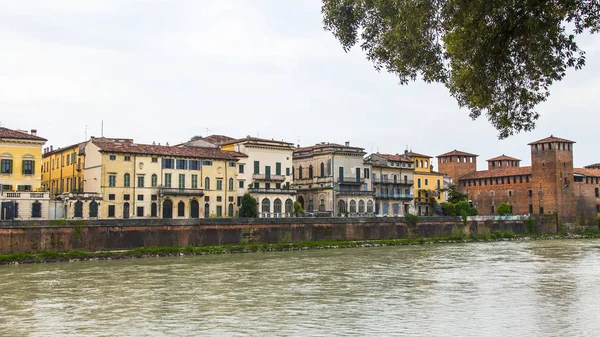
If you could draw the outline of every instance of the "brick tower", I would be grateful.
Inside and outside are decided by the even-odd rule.
[[[558,219],[566,221],[573,221],[575,216],[574,180],[573,169],[573,141],[551,136],[528,144],[531,148],[532,176],[532,194],[533,214],[547,214],[554,213],[558,214]]]
[[[459,178],[465,175],[476,171],[477,167],[476,161],[477,155],[456,150],[443,154],[437,156],[438,160],[438,172],[451,177],[453,184],[458,184]]]

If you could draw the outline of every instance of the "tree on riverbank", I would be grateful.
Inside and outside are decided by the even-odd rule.
[[[445,0],[400,1],[337,0],[322,0],[323,27],[334,34],[346,52],[358,43],[378,71],[383,69],[398,76],[401,84],[406,84],[419,78],[428,83],[434,82],[443,83],[460,106],[470,110],[470,117],[475,119],[484,114],[499,133],[498,138],[505,138],[513,134],[534,129],[539,114],[534,108],[550,96],[550,85],[563,79],[569,68],[581,69],[585,64],[585,52],[578,47],[575,37],[585,32],[596,33],[600,30],[600,1],[592,0],[516,1],[512,0],[477,1]]]
[[[255,199],[248,193],[245,193],[242,199],[240,213],[240,217],[256,217],[257,215],[257,203]]]

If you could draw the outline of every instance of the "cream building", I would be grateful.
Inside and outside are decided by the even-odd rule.
[[[365,164],[371,166],[371,181],[375,194],[375,213],[384,216],[397,216],[415,212],[414,195],[414,167],[413,160],[406,153],[401,155],[395,154],[396,155],[375,153],[370,155],[365,158]]]
[[[365,153],[363,148],[350,146],[348,142],[344,145],[323,142],[314,146],[295,148],[293,155],[293,163],[294,185],[298,191],[298,200],[307,212],[327,216],[359,216],[374,214],[374,192],[371,187],[370,180],[370,166],[365,164],[363,160]]]
[[[49,193],[42,188],[42,146],[47,140],[38,136],[36,130],[27,131],[13,130],[0,126],[0,220],[16,220],[47,219],[49,207]]]
[[[238,204],[240,206],[242,197],[245,193],[249,193],[257,200],[259,217],[290,217],[294,211],[293,205],[296,200],[296,190],[290,187],[293,182],[292,175],[292,163],[294,144],[285,142],[258,138],[248,136],[241,139],[227,141],[221,144],[221,150],[232,151],[246,155],[239,157],[237,174]]]
[[[75,218],[95,215],[94,208],[98,207],[98,218],[188,218],[211,217],[236,217],[237,183],[236,176],[238,159],[234,154],[215,148],[188,146],[165,146],[133,143],[133,139],[93,138],[85,144],[84,192],[82,196],[74,195],[68,200],[69,214],[75,214]],[[98,196],[88,203],[85,196]]]

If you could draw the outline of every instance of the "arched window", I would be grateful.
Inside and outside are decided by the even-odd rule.
[[[210,190],[210,178],[208,177],[205,178],[204,186],[205,190]]]
[[[320,165],[320,175],[321,177],[325,177],[325,164],[322,162]]]
[[[264,198],[262,201],[262,213],[270,213],[270,200],[268,198]]]
[[[197,200],[195,199],[194,199],[190,201],[190,217],[193,218],[199,218],[199,204]]]
[[[373,203],[370,199],[367,203],[367,213],[373,213]]]
[[[123,205],[123,217],[124,219],[128,219],[130,216],[130,204],[127,202],[126,201]]]
[[[83,203],[79,200],[77,200],[74,205],[74,217],[77,218],[82,218],[83,216]]]
[[[42,205],[37,199],[32,205],[32,213],[31,217],[34,218],[41,218],[42,216]]]
[[[128,173],[124,174],[124,187],[130,187],[130,175],[131,174]]]
[[[285,213],[290,214],[292,214],[294,211],[293,201],[292,200],[288,198],[285,203]]]
[[[282,204],[281,200],[277,198],[277,199],[274,200],[274,213],[279,214],[282,212]]]
[[[98,216],[98,203],[94,200],[92,200],[89,205],[89,217],[92,218],[97,218]]]
[[[309,165],[309,177],[307,178],[312,179],[313,179],[313,166],[311,165]]]
[[[299,166],[298,173],[298,179],[300,180],[304,179],[303,178],[302,172],[303,170],[302,166]]]
[[[151,205],[151,217],[157,217],[157,203],[155,202],[154,201]]]
[[[350,208],[349,212],[352,213],[356,213],[356,202],[355,200],[351,200],[350,203]]]
[[[179,201],[177,209],[178,209],[178,217],[184,217],[185,215],[185,205],[183,201]]]
[[[228,187],[229,191],[233,191],[234,189],[234,179],[232,178],[230,178],[228,183]]]
[[[346,211],[347,213],[346,204],[344,200],[339,200],[338,205],[338,215],[342,215],[346,213]]]
[[[365,202],[362,200],[360,200],[358,204],[358,213],[365,213]]]
[[[171,200],[170,199],[166,199],[163,203],[163,207],[162,214],[163,218],[172,218],[173,216],[173,204]]]
[[[157,175],[155,174],[153,174],[151,178],[151,186],[153,187],[157,187]]]
[[[228,207],[228,215],[229,217],[233,217],[234,215],[234,207],[233,203],[230,203]]]

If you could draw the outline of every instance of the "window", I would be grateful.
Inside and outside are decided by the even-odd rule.
[[[127,155],[124,156],[124,161],[131,161],[131,156]],[[68,166],[68,163],[67,164]]]
[[[109,158],[110,161],[115,161],[116,159],[116,155],[110,155]]]
[[[158,199],[158,195],[151,195],[151,200],[153,201],[157,201]]]
[[[281,163],[277,162],[276,165],[276,170],[275,174],[277,175],[281,175]]]
[[[236,163],[234,162],[229,162],[228,165],[230,167],[236,167]]]
[[[217,179],[216,184],[216,190],[223,190],[223,183],[222,179]]]
[[[156,157],[152,157],[151,160],[152,163],[157,163],[158,162],[158,158]]]
[[[187,160],[178,159],[176,163],[177,163],[177,169],[183,169],[183,170],[187,169]]]
[[[109,205],[108,208],[108,217],[115,217],[115,205]]]
[[[170,188],[172,186],[172,182],[171,177],[172,179],[171,173],[165,173],[164,186],[168,188]]]
[[[228,215],[229,217],[233,217],[234,213],[234,206],[231,202],[228,207]]]
[[[172,159],[163,158],[162,163],[162,168],[165,169],[173,169],[174,167],[174,160]]]
[[[32,205],[32,213],[31,217],[34,218],[41,218],[42,216],[42,204],[38,201],[36,200]]]
[[[418,183],[418,188],[421,188],[421,180],[419,177],[417,181]]]
[[[154,173],[151,177],[151,183],[152,187],[157,187],[157,175],[155,174]]]
[[[216,209],[216,213],[217,217],[222,217],[222,206],[217,206]]]
[[[32,160],[23,160],[22,165],[23,165],[22,168],[23,174],[31,175],[34,174],[34,161]]]
[[[128,173],[124,174],[124,187],[130,187],[130,175],[131,174]]]
[[[240,164],[239,164],[238,168],[238,172],[240,173],[244,173],[244,166],[246,165]]]
[[[281,189],[281,183],[276,183],[275,187],[276,186],[275,188],[277,189]]]
[[[259,174],[260,172],[260,162],[258,161],[254,161],[254,174]]]
[[[124,194],[123,196],[123,200],[127,201],[130,200],[130,194]]]
[[[2,159],[1,162],[1,173],[7,174],[11,174],[12,172],[12,159]]]
[[[178,217],[184,217],[185,215],[185,205],[183,201],[180,201],[178,204],[177,208],[178,210]]]
[[[529,213],[532,214],[533,212],[533,205],[531,204],[529,204]]]
[[[440,180],[437,180],[437,189],[440,190],[440,184],[441,184]]]
[[[600,197],[600,193],[599,188],[595,188],[595,196],[596,198]]]
[[[198,175],[194,174],[192,174],[191,177],[191,188],[196,189],[198,188]]]
[[[239,196],[237,198],[237,205],[240,206],[241,206],[242,200],[243,197]]]
[[[238,180],[238,187],[241,189],[245,188],[244,187],[244,181],[240,180],[239,182]]]
[[[116,195],[114,194],[109,194],[108,197],[109,200],[114,200],[116,199]]]
[[[303,179],[303,174],[302,176],[303,171],[302,173],[303,169],[302,166],[299,166],[298,173],[298,179],[301,180]]]
[[[233,191],[234,189],[234,180],[235,179],[231,178],[230,177],[228,187],[229,191]]]
[[[529,197],[532,197],[533,193],[532,195],[532,190],[529,190],[528,193]]]
[[[205,166],[212,166],[213,164],[213,162],[212,161],[204,160],[206,161],[202,161],[202,165]]]
[[[495,213],[495,207],[493,204],[491,207],[491,212],[492,214]]]
[[[512,191],[508,191],[509,198],[510,197],[512,197]]]
[[[144,207],[140,207],[142,206],[138,207],[137,206],[136,215],[138,217],[143,217],[144,215]]]
[[[179,174],[178,179],[178,186],[180,189],[184,189],[185,187],[185,174]]]
[[[206,176],[204,184],[204,188],[207,190],[210,190],[210,179],[211,178],[207,177]]]
[[[139,201],[143,201],[144,199],[144,195],[140,194],[141,195],[137,195],[137,200]]]
[[[274,202],[274,213],[282,213],[282,203],[280,199],[275,199]]]
[[[109,187],[116,187],[116,175],[114,174],[110,174],[108,178],[109,182]]]
[[[289,176],[290,174],[290,168],[288,168],[290,167],[286,168],[286,176]]]
[[[137,187],[139,187],[143,188],[145,184],[144,177],[143,175],[138,175]]]
[[[189,169],[192,170],[200,170],[200,161],[198,160],[189,160]]]
[[[222,202],[222,196],[217,196],[216,201],[218,202]]]

